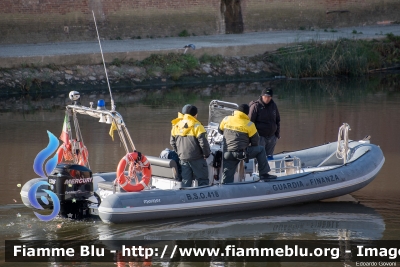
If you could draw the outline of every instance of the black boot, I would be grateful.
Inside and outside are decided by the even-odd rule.
[[[259,179],[260,177],[260,181],[261,180],[276,179],[277,177],[277,176],[266,173],[267,174],[260,175]]]

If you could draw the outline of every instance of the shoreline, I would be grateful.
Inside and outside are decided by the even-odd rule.
[[[213,60],[217,58],[219,62],[197,62],[195,67],[191,67],[189,70],[179,65],[179,62],[174,65],[168,63],[162,67],[155,65],[138,66],[135,62],[122,62],[115,60],[111,63],[107,65],[107,71],[111,87],[125,87],[138,88],[171,86],[194,85],[227,82],[235,82],[271,79],[279,75],[279,70],[273,63],[260,61],[253,62],[255,57],[236,57],[206,56]],[[0,95],[20,93],[27,93],[38,90],[51,91],[60,88],[75,88],[81,86],[97,88],[103,87],[107,89],[107,82],[103,65],[52,66],[44,67],[27,66],[23,68],[5,69],[0,69]],[[194,56],[189,56],[188,60],[195,60]],[[171,54],[174,56],[182,54]]]
[[[152,54],[141,60],[130,58],[115,58],[106,62],[108,75],[110,83],[113,87],[126,87],[137,88],[207,84],[207,83],[259,81],[277,78],[316,78],[340,76],[361,76],[383,71],[400,68],[400,36],[390,33],[372,40],[340,38],[326,42],[312,40],[294,43],[289,46],[282,46],[271,51],[265,50],[252,56],[224,56],[204,53],[200,55],[200,50],[191,50],[187,53],[162,51],[156,54]],[[79,64],[65,65],[47,64],[32,64],[23,64],[17,68],[0,68],[0,95],[5,95],[19,93],[27,93],[39,90],[51,91],[59,88],[94,87],[98,88],[103,87],[107,89],[107,82],[103,64]]]
[[[300,99],[306,98],[312,104],[319,103],[321,96],[327,94],[341,102],[344,98],[348,101],[354,103],[358,101],[360,95],[382,96],[391,94],[398,91],[398,82],[400,75],[400,71],[388,72],[359,77],[341,77],[286,79],[267,78],[260,80],[253,79],[243,82],[236,81],[213,83],[191,84],[176,86],[127,87],[119,85],[112,87],[113,95],[116,104],[120,109],[134,105],[177,107],[182,106],[186,103],[200,100],[209,101],[227,96],[252,94],[257,95],[264,87],[273,87],[277,89],[277,99],[285,99],[294,96]],[[39,111],[53,111],[65,109],[65,105],[71,102],[68,96],[69,91],[76,90],[80,93],[82,102],[86,105],[91,102],[95,102],[99,99],[104,99],[108,104],[110,100],[107,85],[101,86],[70,88],[60,87],[59,90],[46,91],[42,90],[16,94],[3,97],[0,94],[0,113],[4,115],[5,113],[13,114],[14,112],[26,114],[32,114]]]

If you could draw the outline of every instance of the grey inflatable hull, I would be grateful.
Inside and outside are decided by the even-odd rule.
[[[260,209],[320,200],[336,197],[348,194],[363,188],[375,178],[385,161],[382,151],[378,146],[366,143],[352,142],[349,163],[339,165],[336,158],[332,156],[335,151],[336,143],[329,144],[309,149],[275,155],[275,158],[283,158],[289,155],[303,159],[300,173],[279,177],[275,180],[246,182],[229,184],[221,184],[209,186],[171,190],[146,190],[139,192],[128,192],[112,194],[103,200],[98,209],[98,214],[103,221],[109,223],[124,223],[137,221],[227,212],[236,212],[245,210]]]

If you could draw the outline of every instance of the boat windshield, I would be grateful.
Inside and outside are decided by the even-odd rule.
[[[212,100],[209,106],[209,122],[208,120],[209,125],[213,123],[219,124],[226,116],[232,115],[234,110],[237,110],[238,106],[236,103],[227,102],[216,100]]]

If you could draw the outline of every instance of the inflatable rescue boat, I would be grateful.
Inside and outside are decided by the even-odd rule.
[[[209,185],[205,186],[181,187],[177,162],[172,159],[164,159],[145,155],[137,151],[121,115],[115,111],[115,105],[109,110],[105,109],[104,101],[99,101],[96,108],[83,106],[76,100],[77,92],[70,92],[70,98],[76,102],[66,107],[66,137],[62,149],[58,150],[58,164],[47,177],[35,178],[26,182],[21,191],[21,198],[26,206],[33,208],[32,191],[35,190],[36,201],[43,207],[54,210],[55,205],[54,201],[59,201],[59,214],[64,217],[78,219],[90,216],[99,216],[105,223],[125,223],[137,221],[228,212],[236,212],[316,201],[345,195],[363,188],[375,178],[383,166],[385,159],[380,147],[370,143],[369,137],[358,141],[348,140],[349,125],[345,124],[340,127],[337,141],[319,146],[273,155],[273,159],[269,159],[271,174],[276,175],[277,179],[259,180],[256,163],[252,160],[240,163],[236,171],[234,183],[222,184],[219,179],[222,175],[223,161],[219,162],[211,157],[209,161]],[[94,117],[115,126],[126,152],[115,171],[104,173],[93,173],[89,165],[88,154],[82,138],[77,117],[78,114]],[[237,108],[237,104],[216,100],[212,100],[209,107],[209,120],[207,128],[209,142],[214,155],[221,153],[223,139],[217,130],[219,123],[225,116],[230,115]],[[41,189],[49,190],[57,196],[56,200]],[[73,120],[74,133],[72,133],[70,120]]]

